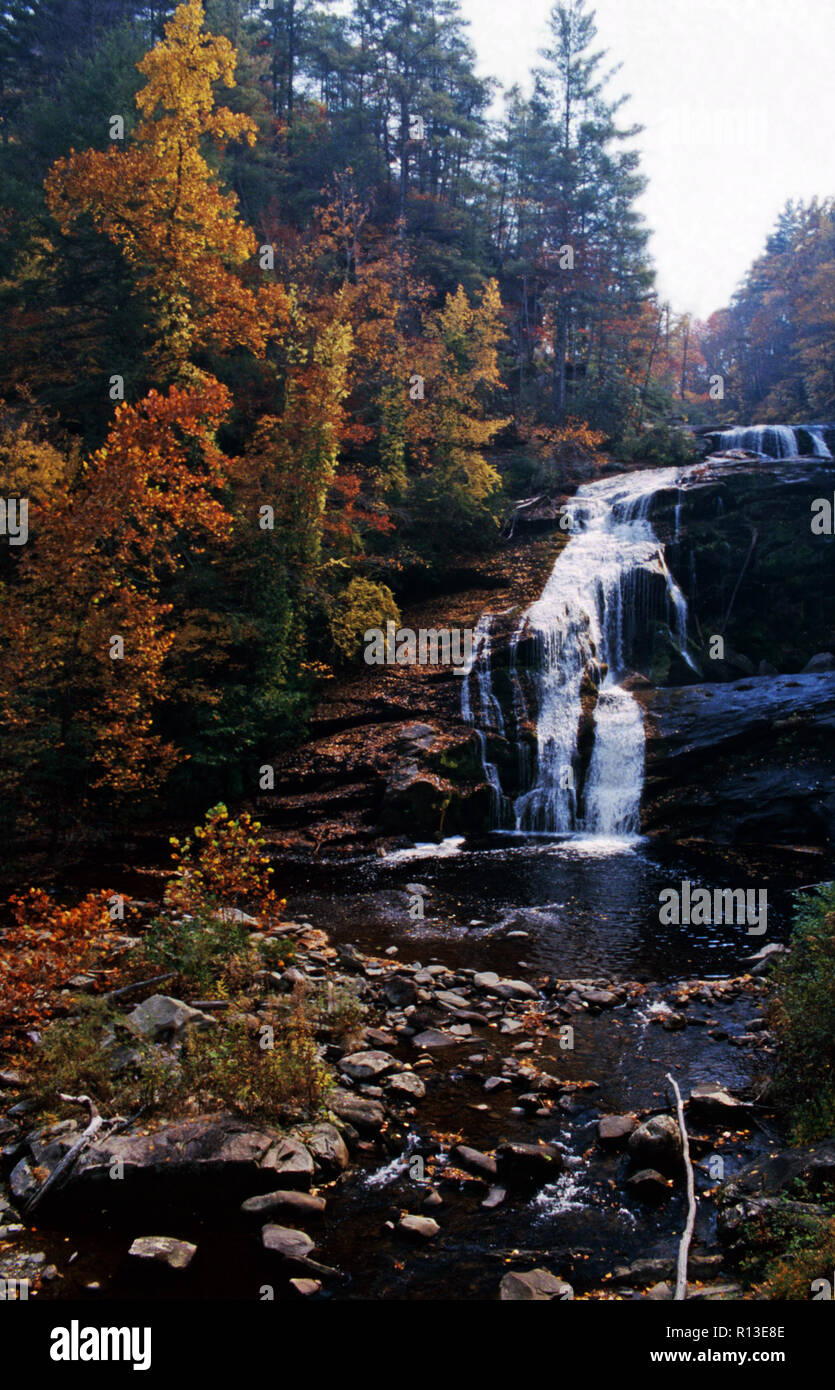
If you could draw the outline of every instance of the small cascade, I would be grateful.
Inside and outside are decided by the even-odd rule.
[[[466,679],[462,700],[462,716],[476,728],[484,759],[485,778],[493,790],[495,826],[529,832],[620,836],[638,833],[644,762],[644,733],[641,707],[621,683],[629,667],[633,648],[655,619],[665,616],[684,660],[695,670],[687,650],[687,601],[667,568],[664,552],[648,518],[657,492],[678,487],[682,477],[680,469],[661,469],[608,479],[581,487],[572,502],[570,538],[557,559],[542,595],[523,615],[511,639],[509,665],[513,726],[517,731],[528,716],[520,668],[524,664],[536,698],[536,767],[531,769],[520,755],[518,793],[513,800],[503,793],[496,766],[487,759],[487,735],[505,733],[505,723],[493,690],[489,614],[477,629],[472,675]],[[593,741],[584,778],[579,742],[585,699],[593,711]],[[666,596],[666,616],[659,608],[659,591]],[[527,749],[526,741],[517,738],[517,747]]]
[[[743,449],[773,459],[779,459],[807,456],[831,459],[832,455],[825,437],[826,425],[787,426],[783,425],[755,425],[718,432],[716,436],[719,450]]]

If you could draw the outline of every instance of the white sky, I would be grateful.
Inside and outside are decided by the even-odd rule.
[[[835,55],[835,5],[832,0],[596,0],[589,1],[597,16],[598,47],[608,49],[610,62],[624,65],[611,90],[629,92],[633,99],[622,112],[624,123],[642,123],[646,128],[638,141],[649,186],[640,206],[653,233],[650,247],[657,266],[659,290],[679,312],[690,310],[703,318],[724,305],[763,244],[786,197],[835,196],[835,107],[831,77]],[[544,37],[550,0],[462,0],[482,74],[497,77],[506,88],[518,81],[524,88]]]

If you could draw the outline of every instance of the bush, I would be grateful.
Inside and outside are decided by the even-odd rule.
[[[813,895],[799,896],[789,951],[774,970],[775,997],[770,1008],[770,1020],[778,1045],[775,1077],[777,1094],[791,1116],[795,1143],[811,1142],[835,1132],[835,883],[820,886]]]
[[[400,622],[400,613],[392,592],[387,586],[357,577],[352,580],[337,602],[331,621],[331,633],[334,645],[342,658],[349,661],[357,658],[360,646],[366,632],[372,628],[384,629],[387,621],[392,621],[398,626]]]
[[[108,906],[112,895],[105,891],[91,893],[77,906],[66,908],[57,903],[42,889],[30,888],[27,893],[10,897],[13,922],[0,936],[0,1023],[19,1026],[36,1024],[49,1017],[55,1007],[57,991],[67,984],[69,978],[85,969],[107,949],[114,926]]]
[[[615,458],[623,462],[642,462],[674,465],[691,463],[698,457],[698,450],[692,438],[686,431],[663,425],[657,425],[652,428],[638,432],[629,427],[620,435],[614,447]]]

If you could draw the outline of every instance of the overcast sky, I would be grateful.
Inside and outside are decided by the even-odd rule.
[[[835,54],[835,3],[831,0],[596,0],[598,44],[623,66],[612,90],[628,91],[633,97],[623,116],[646,127],[639,141],[649,187],[641,207],[654,234],[651,243],[661,293],[680,311],[689,310],[703,317],[725,304],[753,258],[762,250],[766,236],[787,197],[835,196],[835,121],[831,76]],[[482,73],[497,77],[505,86],[526,83],[545,35],[550,0],[462,0]]]

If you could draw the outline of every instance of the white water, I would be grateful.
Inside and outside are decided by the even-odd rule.
[[[756,425],[722,431],[718,435],[721,450],[744,449],[777,459],[796,457],[808,452],[802,446],[801,432],[809,437],[812,447],[812,456],[827,459],[833,457],[823,435],[823,425],[808,425],[793,427],[782,425]]]
[[[519,643],[532,644],[537,654],[537,772],[535,784],[510,803],[501,791],[496,766],[486,760],[486,734],[503,734],[504,724],[493,689],[489,650],[490,619],[479,625],[486,638],[475,662],[479,709],[471,707],[469,692],[463,692],[463,716],[479,728],[487,778],[493,790],[494,825],[535,833],[581,833],[609,838],[637,834],[644,769],[644,733],[641,707],[621,682],[627,670],[634,638],[651,619],[648,589],[652,576],[660,576],[665,586],[669,620],[684,659],[692,665],[686,649],[687,603],[666,565],[663,549],[648,519],[652,498],[660,490],[677,486],[683,474],[676,468],[641,472],[589,484],[579,489],[571,505],[571,535],[558,558],[540,599],[524,613],[511,640],[511,677],[516,672]],[[589,675],[600,686],[594,716],[594,743],[584,787],[577,786],[578,744],[584,679]]]

